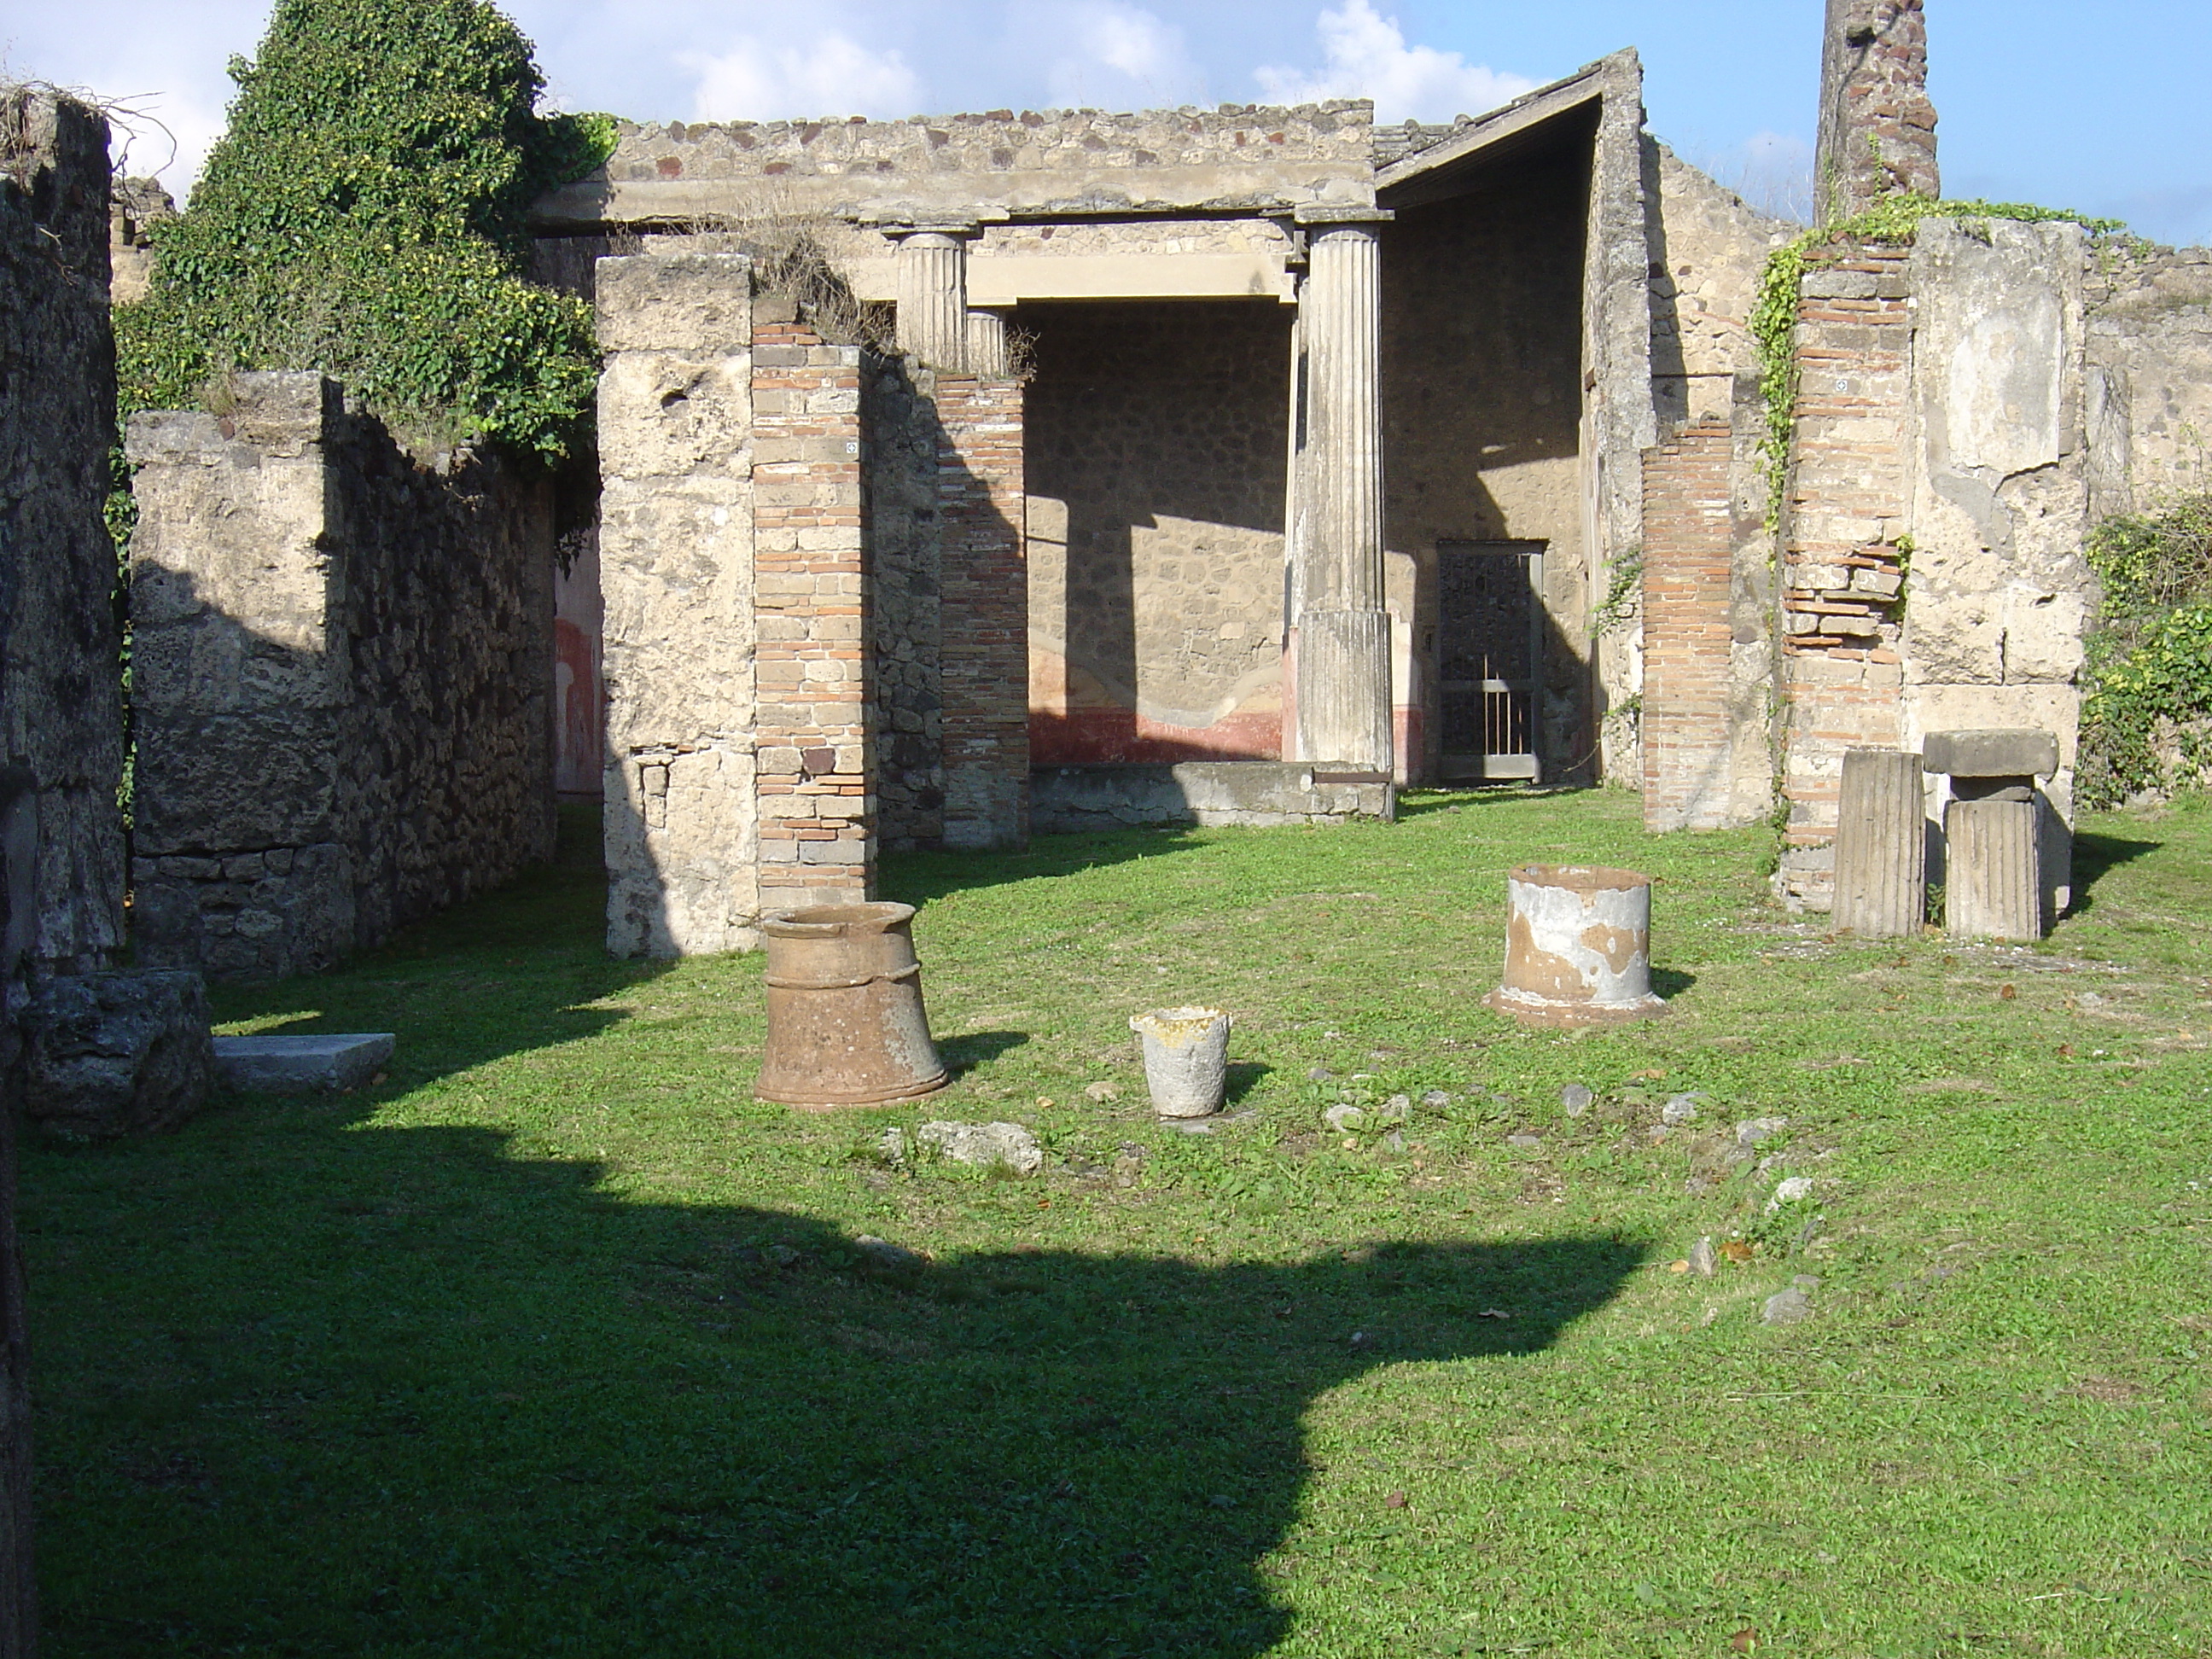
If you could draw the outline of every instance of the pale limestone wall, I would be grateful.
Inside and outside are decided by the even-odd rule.
[[[118,641],[112,603],[115,552],[101,516],[114,432],[114,366],[107,307],[109,222],[107,125],[95,111],[63,97],[12,88],[0,101],[0,732],[7,763],[27,768],[35,780],[40,849],[33,958],[52,971],[76,974],[105,966],[123,939],[124,835],[115,795],[123,769]]]
[[[2093,521],[2121,513],[2151,510],[2172,495],[2212,489],[2212,249],[2154,250],[2135,255],[2118,248],[2098,247],[2090,253],[2084,289],[2090,307],[2086,347]]]
[[[750,467],[752,301],[750,263],[741,255],[668,253],[601,259],[595,273],[599,331],[605,358],[598,404],[602,481],[599,544],[608,714],[605,797],[610,951],[620,956],[696,954],[749,947],[757,940],[759,843],[756,803],[754,554]]]
[[[590,225],[815,212],[860,219],[926,219],[1024,213],[1279,208],[1317,202],[1354,204],[1372,201],[1371,105],[1357,100],[1289,108],[1230,106],[1109,114],[1090,111],[999,112],[905,121],[835,120],[768,123],[621,125],[617,148],[599,175],[551,193],[536,209],[541,223]]]
[[[2084,362],[2083,236],[2078,225],[1924,221],[1909,264],[1914,296],[1911,551],[1902,617],[1907,746],[1917,749],[1928,732],[1980,727],[2035,727],[2057,733],[2060,769],[2044,787],[2057,812],[2045,861],[2056,906],[2067,902],[2065,824],[2070,822],[2084,635],[2094,603],[2094,581],[2080,550],[2089,523]]]
[[[1729,417],[1735,377],[1759,372],[1758,353],[1748,328],[1766,255],[1794,235],[1798,228],[1762,214],[1655,140],[1646,139],[1645,175],[1649,216],[1653,391],[1658,426],[1662,432],[1692,422]]]
[[[1031,740],[1037,765],[1279,754],[1284,507],[1290,337],[1287,309],[1262,301],[1024,307],[1017,321],[1036,332],[1037,374],[1026,398]]]
[[[234,376],[222,414],[151,413],[133,417],[129,438],[140,518],[132,542],[133,690],[136,738],[134,922],[141,959],[227,976],[280,975],[325,968],[406,923],[496,884],[552,852],[552,507],[546,481],[497,460],[459,456],[435,470],[414,465],[374,419],[344,407],[338,386],[313,373]]]

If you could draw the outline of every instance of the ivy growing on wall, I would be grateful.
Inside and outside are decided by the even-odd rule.
[[[1887,198],[1861,213],[1843,221],[1808,229],[1770,253],[1761,272],[1749,326],[1759,351],[1765,428],[1758,450],[1768,489],[1768,529],[1777,528],[1783,499],[1799,386],[1794,339],[1802,280],[1820,250],[1838,243],[1865,242],[1893,246],[1910,245],[1922,221],[1931,216],[2035,222],[2069,221],[2081,223],[2092,235],[2114,234],[2124,229],[2120,222],[2027,204],[1941,199],[1912,192]]]
[[[2109,519],[2090,535],[2084,551],[2102,586],[2098,626],[2088,642],[2076,788],[2084,805],[2108,807],[2139,793],[2200,786],[2212,775],[2212,493],[2179,496],[2156,512]]]
[[[487,0],[278,0],[258,58],[229,65],[240,91],[187,209],[155,230],[157,264],[149,295],[115,313],[122,410],[195,406],[216,377],[234,369],[322,369],[416,442],[489,442],[554,461],[582,439],[597,374],[588,307],[526,280],[527,207],[544,190],[590,172],[613,148],[608,118],[539,114],[544,81],[525,37]]]

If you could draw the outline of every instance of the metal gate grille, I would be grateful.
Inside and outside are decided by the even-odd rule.
[[[1437,667],[1441,701],[1442,776],[1447,781],[1491,779],[1536,779],[1541,775],[1536,744],[1536,702],[1540,677],[1542,609],[1540,600],[1543,542],[1443,541],[1437,544],[1439,616]]]

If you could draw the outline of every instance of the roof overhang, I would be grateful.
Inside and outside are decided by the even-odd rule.
[[[1612,55],[1472,121],[1437,143],[1403,156],[1376,174],[1377,201],[1393,209],[1419,206],[1481,188],[1488,173],[1499,166],[1592,134],[1607,96],[1640,95],[1640,65],[1632,49]]]

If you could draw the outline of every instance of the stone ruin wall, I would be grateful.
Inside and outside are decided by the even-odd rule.
[[[1273,302],[1183,301],[1024,307],[1020,319],[1037,331],[1037,376],[1028,390],[1028,677],[1032,750],[1037,765],[1274,757],[1282,752],[1283,528],[1291,314]]]
[[[27,769],[35,781],[40,842],[36,930],[30,954],[47,972],[79,973],[106,966],[123,941],[125,851],[118,793],[124,763],[118,629],[110,598],[116,583],[116,551],[102,517],[114,431],[114,368],[108,317],[110,209],[106,124],[97,112],[66,99],[21,88],[0,91],[0,624],[6,628],[0,664],[0,726],[7,765]]]
[[[2113,243],[2092,249],[2083,285],[2087,313],[2086,349],[2093,522],[2122,513],[2151,511],[2174,495],[2212,489],[2212,249],[2132,249]]]
[[[2078,225],[1924,221],[1912,248],[1844,246],[1808,270],[1799,315],[1797,437],[1784,524],[1781,689],[1790,816],[1776,890],[1791,907],[1825,911],[1832,899],[1834,830],[1843,752],[1852,747],[1918,750],[1929,732],[2008,726],[2054,732],[2061,751],[2043,830],[2048,903],[2061,909],[2068,901],[2072,781],[2083,637],[2094,587],[2079,549],[2088,526],[2088,454],[2081,284],[2086,250]],[[1945,783],[1929,779],[1929,817],[1940,823]]]
[[[459,456],[443,471],[417,465],[372,417],[347,409],[336,385],[312,373],[234,376],[222,413],[150,413],[134,417],[129,438],[140,518],[131,547],[137,764],[135,935],[143,960],[231,976],[281,975],[325,968],[416,919],[497,884],[552,852],[551,626],[554,527],[548,486],[499,459]]]
[[[1795,228],[1762,214],[1654,141],[1645,146],[1646,197],[1656,204],[1649,223],[1654,393],[1662,442],[1644,457],[1640,745],[1647,828],[1721,828],[1757,822],[1772,807],[1773,537],[1765,526],[1767,490],[1756,454],[1765,418],[1758,388],[1759,352],[1748,325],[1765,259]]]
[[[908,220],[1026,212],[1279,208],[1320,201],[1371,201],[1371,106],[1362,100],[1281,109],[1242,106],[1112,114],[1093,111],[995,112],[929,119],[619,125],[617,147],[599,176],[554,192],[538,209],[546,223],[669,223],[795,215]]]

